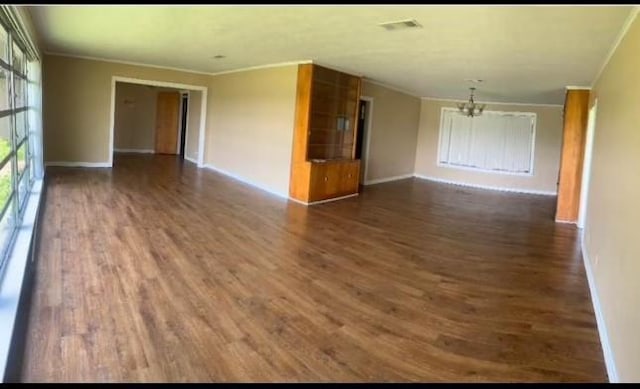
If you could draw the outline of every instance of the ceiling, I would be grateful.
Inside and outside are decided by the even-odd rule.
[[[465,79],[483,79],[476,93],[477,100],[526,103],[563,104],[565,86],[590,86],[632,9],[628,6],[287,6],[47,6],[28,7],[45,51],[171,67],[211,73],[284,62],[307,60],[353,73],[409,92],[417,96],[459,99],[467,99],[470,83]],[[388,31],[377,24],[410,18],[417,20],[423,28]],[[213,59],[217,55],[225,55],[223,59]]]

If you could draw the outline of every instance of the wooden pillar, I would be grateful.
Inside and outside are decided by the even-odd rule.
[[[564,113],[563,141],[559,175],[556,217],[556,221],[574,223],[578,221],[581,184],[588,116],[589,90],[572,89],[567,91],[565,100]]]

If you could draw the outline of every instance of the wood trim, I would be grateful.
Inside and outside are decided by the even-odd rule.
[[[559,175],[556,221],[575,223],[578,219],[584,154],[589,106],[589,90],[567,90],[564,113],[564,122],[562,151]]]

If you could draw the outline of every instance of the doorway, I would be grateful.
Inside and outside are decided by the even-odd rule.
[[[181,109],[180,132],[180,142],[179,155],[181,160],[183,160],[185,156],[185,151],[187,131],[188,106],[189,101],[189,97],[188,93],[183,93],[181,101]]]
[[[167,145],[166,152],[180,157],[195,163],[200,167],[204,167],[205,128],[207,109],[207,86],[202,86],[115,76],[111,77],[111,115],[109,139],[109,154],[108,166],[113,168],[114,152],[158,153],[156,141],[157,137],[157,102],[156,98],[150,99],[131,98],[117,94],[117,86],[126,85],[145,86],[151,89],[158,88],[157,92],[171,90],[177,95],[175,109],[175,121],[171,118],[167,119]],[[144,102],[153,101],[145,111],[149,112],[153,111],[149,125],[142,125],[135,119],[130,118],[131,128],[135,129],[136,135],[121,136],[128,131],[122,131],[121,115],[141,111]],[[184,92],[188,92],[188,102],[187,107],[183,107],[182,102]],[[139,143],[129,147],[130,139],[136,138]],[[186,128],[183,128],[182,121],[186,119]],[[169,127],[173,127],[173,132],[169,131]],[[187,115],[182,115],[184,109]]]
[[[359,181],[360,185],[364,185],[366,182],[368,167],[371,126],[371,120],[373,104],[373,98],[362,96],[359,102],[358,113],[357,130],[355,150],[355,159],[360,159],[360,177]]]

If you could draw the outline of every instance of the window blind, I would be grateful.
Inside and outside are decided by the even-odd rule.
[[[444,166],[474,169],[491,172],[532,175],[535,137],[535,113],[528,113],[485,111],[481,116],[471,117],[460,114],[457,110],[444,108],[442,112],[441,121],[438,160],[439,165]]]

